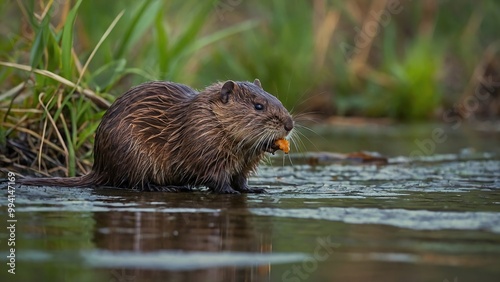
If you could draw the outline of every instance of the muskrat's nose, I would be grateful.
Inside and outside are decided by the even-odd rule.
[[[289,132],[293,129],[294,125],[294,123],[291,117],[289,117],[284,123],[284,127],[287,132]]]

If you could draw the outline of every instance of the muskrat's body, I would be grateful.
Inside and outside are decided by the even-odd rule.
[[[148,82],[133,88],[117,99],[105,114],[96,132],[94,150],[94,164],[91,172],[85,176],[73,178],[55,178],[23,179],[19,183],[29,185],[93,186],[108,186],[147,190],[174,190],[195,186],[206,186],[218,193],[260,192],[264,190],[248,188],[247,179],[266,152],[273,152],[277,149],[274,143],[277,139],[286,137],[293,127],[293,121],[289,113],[276,98],[263,90],[258,79],[254,83],[229,81],[225,83],[217,83],[198,93],[185,85],[167,82]]]

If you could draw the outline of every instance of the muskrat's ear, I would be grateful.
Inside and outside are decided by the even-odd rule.
[[[221,99],[223,103],[227,103],[229,101],[229,97],[231,93],[233,93],[236,87],[237,87],[235,82],[234,82],[230,80],[226,82],[225,82],[221,89],[220,94],[221,92]]]
[[[261,83],[259,79],[255,79],[254,82],[254,84],[258,86],[259,88],[263,89],[263,86],[262,88]]]

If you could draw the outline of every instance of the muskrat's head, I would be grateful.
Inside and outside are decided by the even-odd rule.
[[[276,140],[285,138],[292,130],[294,126],[294,122],[291,115],[277,98],[263,90],[259,80],[257,78],[253,83],[249,82],[240,82],[228,81],[224,83],[218,83],[211,86],[207,89],[214,95],[211,100],[213,112],[228,135],[237,146],[248,148],[257,152],[261,150],[273,153],[277,150],[275,143]]]

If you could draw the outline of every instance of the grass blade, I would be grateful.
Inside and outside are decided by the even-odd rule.
[[[76,18],[77,12],[82,0],[79,0],[71,10],[68,15],[63,30],[61,46],[62,52],[62,75],[69,79],[72,77],[72,67],[73,59],[72,55],[73,43],[73,29]]]
[[[128,26],[122,38],[123,38],[115,54],[114,58],[117,59],[123,58],[125,53],[128,48],[132,43],[135,36],[136,38],[136,33],[140,32],[139,28],[141,25],[139,24],[143,19],[148,17],[150,15],[146,12],[151,5],[152,0],[146,0],[148,1],[143,1],[141,6],[137,9],[137,13],[134,15],[132,20]]]
[[[186,54],[189,54],[198,50],[206,46],[218,41],[235,34],[248,30],[252,29],[259,24],[259,20],[249,20],[244,22],[213,33],[202,38],[198,40],[188,48],[185,50]]]
[[[50,32],[50,17],[48,14],[42,21],[36,32],[35,40],[34,41],[32,47],[30,51],[30,64],[33,68],[37,67],[40,63],[44,54],[45,49],[48,41],[48,36]]]
[[[167,31],[163,22],[163,13],[164,15],[163,9],[160,9],[156,16],[155,23],[156,39],[156,43],[158,51],[158,60],[160,76],[164,78],[167,74],[169,66],[168,53],[167,51],[169,42],[168,37]]]

